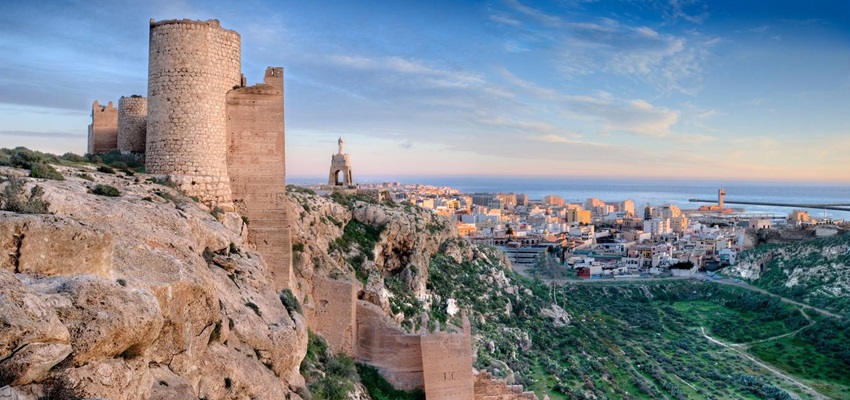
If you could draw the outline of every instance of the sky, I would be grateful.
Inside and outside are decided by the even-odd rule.
[[[325,176],[340,135],[345,139],[355,176],[401,177],[432,175],[534,176],[815,181],[850,183],[850,1],[553,0],[431,1],[192,1],[188,0],[86,1],[5,1],[0,4],[0,130],[0,147],[25,146],[43,151],[84,153],[92,101],[117,101],[119,97],[147,93],[149,19],[219,19],[222,26],[242,34],[242,69],[250,84],[259,82],[267,65],[285,67],[286,168],[288,176]]]

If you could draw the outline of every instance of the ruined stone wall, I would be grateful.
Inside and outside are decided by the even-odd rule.
[[[248,229],[249,241],[256,246],[271,269],[277,290],[287,289],[293,280],[292,271],[292,248],[289,221],[285,211],[285,141],[283,86],[283,68],[270,68],[266,70],[263,83],[248,87],[242,87],[229,91],[226,96],[227,136],[227,165],[234,204],[239,212],[248,218]]]
[[[465,321],[464,333],[457,333],[437,332],[423,335],[421,339],[421,348],[425,391],[427,400],[470,400],[474,398],[473,374],[472,365],[473,360],[469,322]]]
[[[147,121],[147,98],[139,96],[123,97],[119,98],[118,109],[118,131],[117,146],[118,150],[136,153],[145,153]]]
[[[356,340],[356,329],[357,289],[352,282],[330,280],[316,277],[313,282],[313,286],[311,308],[305,307],[305,312],[308,321],[308,325],[313,331],[321,333],[327,341],[330,348],[334,354],[343,353],[353,357]]]
[[[172,181],[188,194],[198,196],[205,204],[229,207],[231,203],[230,182],[227,173],[227,134],[226,93],[241,83],[240,35],[234,31],[222,29],[217,20],[200,21],[180,20],[168,20],[159,22],[150,21],[150,38],[148,89],[148,113],[146,147],[146,168],[149,173],[172,175]]]
[[[101,106],[96,99],[92,107],[92,122],[89,127],[88,142],[88,153],[92,154],[105,153],[117,149],[118,125],[118,110],[114,107],[113,102],[110,101],[107,106]]]
[[[503,380],[495,380],[486,372],[480,372],[475,378],[474,389],[475,395],[474,400],[538,400],[538,397],[532,392],[524,392],[522,385],[509,385]]]
[[[359,299],[357,303],[357,345],[355,349],[355,357],[358,362],[363,362],[376,367],[381,373],[394,387],[406,390],[424,387],[424,381],[422,363],[421,336],[408,334],[392,322],[388,318],[379,307]]]

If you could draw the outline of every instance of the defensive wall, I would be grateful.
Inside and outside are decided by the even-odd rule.
[[[187,194],[198,197],[204,202],[213,206],[233,207],[227,167],[227,123],[226,94],[235,87],[242,86],[240,36],[236,31],[223,29],[217,20],[200,21],[182,20],[169,20],[157,22],[151,20],[150,29],[147,136],[146,141],[146,169],[148,173],[168,175]]]
[[[289,220],[285,210],[285,145],[283,68],[268,67],[262,83],[248,87],[241,86],[226,93],[227,167],[233,203],[237,210],[248,219],[248,230],[249,242],[254,244],[272,270],[277,289],[286,288],[292,280],[292,247]]]
[[[421,335],[407,333],[390,320],[378,306],[359,299],[356,309],[357,344],[355,350],[355,359],[376,367],[380,372],[394,387],[406,390],[411,390],[415,388],[424,388],[425,383],[423,373]],[[469,367],[471,371],[472,366],[470,361]]]
[[[354,356],[355,346],[357,342],[356,329],[357,288],[351,282],[339,281],[316,277],[313,281],[312,296],[314,300],[309,307],[305,305],[304,310],[308,325],[313,331],[321,333],[328,343],[329,347],[334,354],[341,353]]]
[[[509,385],[503,380],[499,380],[493,379],[489,373],[485,372],[480,372],[475,377],[474,386],[475,400],[540,400],[533,392],[526,392],[521,385]]]
[[[147,116],[147,98],[140,96],[134,96],[126,97],[122,96],[119,100],[118,107],[118,126],[117,149],[123,152],[138,153],[144,153],[146,144]]]
[[[437,332],[423,335],[420,342],[422,358],[424,385],[427,399],[447,400],[458,399],[473,399],[475,394],[473,382],[474,378],[472,366],[473,361],[470,326],[468,319],[463,315],[463,333]]]
[[[92,106],[92,122],[88,129],[88,153],[93,154],[105,153],[117,148],[118,132],[118,111],[114,106],[112,101],[108,102],[107,106],[101,106],[96,99]]]

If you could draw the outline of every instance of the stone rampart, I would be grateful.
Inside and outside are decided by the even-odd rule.
[[[539,398],[532,392],[526,392],[521,385],[509,385],[503,380],[499,380],[493,379],[489,373],[485,372],[481,372],[475,376],[474,386],[475,400],[538,400]]]
[[[119,99],[118,108],[118,128],[117,149],[123,152],[140,153],[145,153],[147,121],[147,98],[139,96],[122,97]]]
[[[464,332],[458,333],[437,332],[423,335],[421,339],[421,348],[425,391],[427,400],[472,400],[474,396],[473,375],[472,363],[473,359],[469,321],[464,316]]]
[[[158,22],[151,21],[150,37],[148,89],[148,113],[146,147],[146,168],[149,173],[178,176],[175,180],[187,194],[196,196],[209,205],[231,206],[230,183],[227,172],[227,130],[226,93],[242,83],[240,37],[238,33],[221,28],[217,20],[200,21],[180,20],[169,20]]]
[[[88,129],[88,153],[93,154],[105,153],[117,149],[118,131],[118,111],[114,106],[112,101],[108,102],[108,106],[101,106],[96,99],[92,106],[92,122]]]
[[[363,362],[378,368],[379,372],[396,388],[407,390],[424,387],[421,341],[420,335],[408,334],[390,320],[379,307],[360,299],[357,303],[357,345],[355,349],[355,357],[359,362]]]
[[[269,68],[265,72],[264,82],[250,87],[239,87],[228,92],[226,96],[227,138],[227,167],[234,204],[239,212],[248,218],[248,229],[249,241],[255,245],[271,268],[277,291],[288,288],[293,279],[292,275],[290,223],[285,211],[285,141],[283,86],[283,68]]]
[[[305,309],[309,327],[313,330],[322,334],[334,354],[343,353],[353,357],[356,340],[356,330],[357,288],[352,282],[331,280],[318,277],[314,278],[312,295],[313,303],[312,309]]]

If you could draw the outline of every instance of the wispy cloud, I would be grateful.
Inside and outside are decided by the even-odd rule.
[[[517,0],[505,0],[505,3],[510,7],[522,14],[548,26],[555,27],[562,25],[562,21],[558,16],[550,15],[540,10],[528,6],[521,3]]]
[[[597,92],[591,95],[568,95],[562,94],[550,88],[545,88],[517,76],[504,68],[498,68],[500,75],[511,84],[531,95],[543,100],[554,101],[561,105],[563,114],[572,118],[582,120],[591,120],[600,124],[599,133],[606,134],[614,132],[629,133],[658,138],[672,136],[671,127],[679,120],[679,112],[663,107],[658,107],[642,99],[627,100],[619,99],[607,92]]]
[[[390,57],[368,57],[356,55],[334,55],[329,57],[329,61],[341,66],[353,69],[375,71],[386,71],[398,74],[421,76],[424,83],[437,87],[452,88],[464,88],[481,84],[485,81],[481,75],[460,70],[448,70],[433,67],[420,60],[408,59],[394,56]]]

